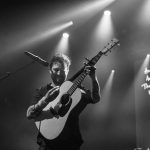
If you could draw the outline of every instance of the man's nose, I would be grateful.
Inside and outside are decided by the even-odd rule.
[[[60,75],[60,71],[57,71],[57,75]]]

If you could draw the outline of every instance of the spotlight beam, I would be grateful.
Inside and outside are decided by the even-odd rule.
[[[17,45],[16,49],[19,48],[31,45],[36,43],[37,42],[41,41],[47,38],[49,38],[65,29],[73,25],[73,23],[74,22],[71,21],[67,22],[63,24],[55,25],[55,27],[52,27],[44,31],[41,31],[33,36],[33,37],[25,39],[24,40],[23,42],[19,42],[21,43]]]
[[[68,42],[69,38],[68,40],[69,36],[69,34],[67,33],[63,33],[61,38],[58,44],[55,49],[55,52],[59,52],[66,53],[68,52],[68,48],[69,42],[68,44],[69,40]]]

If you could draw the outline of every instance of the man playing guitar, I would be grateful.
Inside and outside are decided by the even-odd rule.
[[[58,150],[62,149],[69,150],[79,150],[83,143],[83,139],[80,131],[79,124],[79,117],[80,113],[84,110],[87,104],[94,104],[100,101],[100,86],[95,72],[96,68],[91,65],[86,65],[83,72],[88,73],[91,80],[91,90],[86,89],[80,84],[75,91],[72,87],[72,82],[67,80],[67,76],[69,72],[69,68],[71,63],[69,57],[63,54],[57,54],[53,56],[50,62],[49,68],[50,76],[51,74],[52,83],[48,84],[40,89],[36,90],[36,95],[34,99],[34,103],[27,109],[27,113],[26,115],[29,120],[32,119],[34,120],[39,130],[37,138],[37,142],[39,145],[39,150]],[[69,86],[68,91],[64,89]],[[65,96],[61,93],[65,92]],[[74,101],[78,101],[75,104]],[[56,130],[58,132],[55,134]]]

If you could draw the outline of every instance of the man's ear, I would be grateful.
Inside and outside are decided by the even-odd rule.
[[[65,72],[66,75],[68,75],[69,71],[69,69],[66,69]]]
[[[52,72],[49,68],[49,73],[52,74]]]

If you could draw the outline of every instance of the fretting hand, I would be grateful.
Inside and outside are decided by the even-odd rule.
[[[88,72],[89,72],[89,76],[92,78],[96,76],[95,75],[96,67],[94,66],[89,66],[91,65],[87,66],[86,66],[84,70]]]

